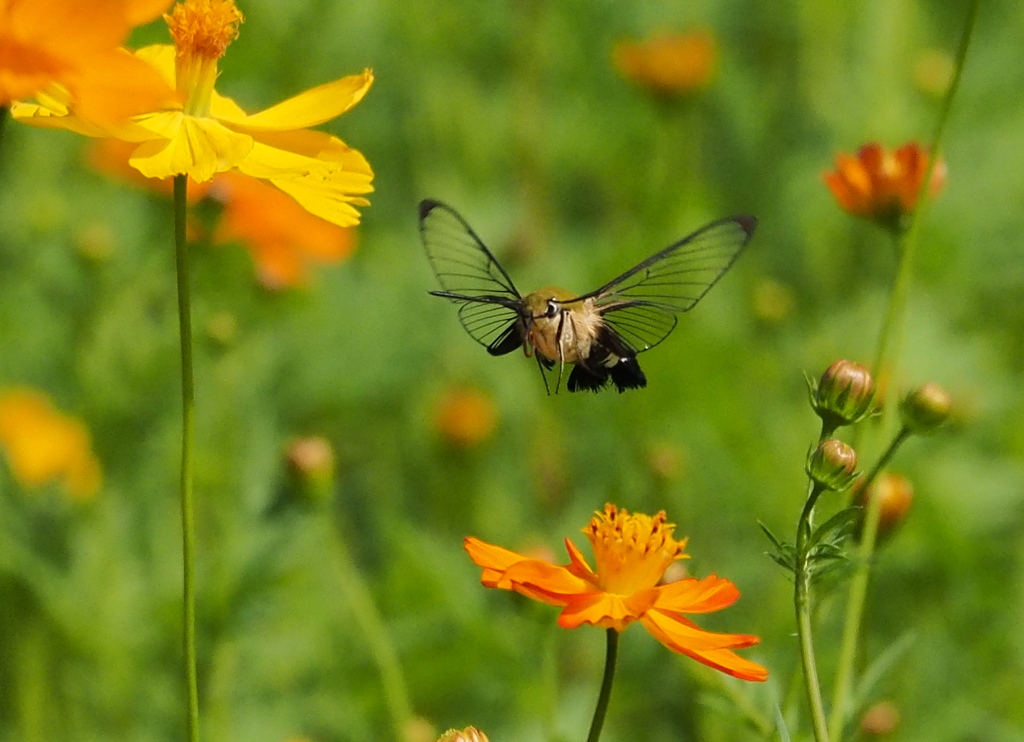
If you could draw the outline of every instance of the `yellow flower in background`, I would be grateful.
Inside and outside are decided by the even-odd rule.
[[[95,496],[102,484],[102,474],[99,462],[92,451],[89,432],[80,421],[56,411],[46,396],[34,390],[17,388],[0,391],[0,444],[3,448],[14,477],[24,488],[36,488],[59,478],[73,499],[87,500]]]
[[[250,116],[232,100],[218,94],[213,87],[218,73],[217,62],[237,35],[242,16],[231,0],[184,0],[166,17],[175,45],[153,45],[134,52],[134,58],[148,62],[178,93],[183,103],[163,106],[136,116],[120,126],[98,126],[73,107],[48,98],[12,107],[14,119],[37,126],[68,129],[89,136],[114,138],[136,144],[128,163],[148,178],[167,178],[185,173],[198,183],[210,180],[215,173],[232,170],[269,182],[299,202],[308,211],[339,226],[352,226],[360,221],[356,206],[369,205],[363,195],[372,191],[373,172],[363,156],[336,137],[307,128],[337,117],[357,104],[371,87],[374,77],[369,70],[316,87]]]
[[[730,651],[758,644],[758,636],[714,633],[702,630],[682,614],[713,612],[729,606],[740,597],[734,583],[713,575],[703,579],[690,578],[659,584],[668,566],[685,557],[685,542],[673,539],[674,524],[667,523],[664,511],[652,516],[633,514],[608,503],[602,513],[597,512],[583,532],[592,544],[597,570],[592,570],[577,547],[568,539],[564,540],[571,562],[563,566],[527,557],[468,536],[463,543],[472,560],[483,569],[482,584],[488,587],[512,590],[533,599],[563,608],[557,623],[564,628],[575,628],[586,623],[621,632],[631,623],[638,621],[659,641],[668,648],[736,678],[753,681],[767,680],[768,670]]]
[[[173,92],[150,67],[118,48],[135,26],[154,20],[170,4],[169,0],[0,0],[0,107],[38,94],[53,95],[71,102],[85,119],[113,123],[152,106],[170,102],[174,97]]]
[[[643,41],[621,41],[615,45],[612,55],[614,64],[622,76],[657,94],[664,95],[680,95],[701,89],[709,83],[713,75],[717,61],[715,38],[708,31],[698,31],[689,34],[661,33]]]

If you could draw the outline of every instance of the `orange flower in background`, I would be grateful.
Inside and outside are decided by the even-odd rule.
[[[73,499],[87,500],[95,496],[102,484],[102,474],[99,462],[92,452],[89,433],[81,422],[55,410],[47,397],[37,391],[26,389],[8,389],[0,393],[0,445],[4,449],[12,474],[24,488],[35,488],[59,478]]]
[[[166,17],[175,45],[153,45],[134,52],[134,58],[149,63],[178,94],[182,102],[154,107],[118,126],[100,126],[88,119],[71,103],[46,97],[33,104],[13,105],[12,116],[21,122],[43,127],[68,129],[89,136],[122,140],[136,144],[128,163],[145,177],[162,179],[186,173],[196,182],[208,181],[218,172],[234,171],[266,181],[295,199],[308,211],[339,226],[352,226],[360,221],[356,206],[369,205],[363,195],[372,191],[373,172],[363,156],[336,137],[309,128],[339,116],[360,102],[374,81],[370,70],[313,88],[251,116],[234,102],[213,90],[218,74],[218,61],[236,35],[243,17],[231,0],[184,0]]]
[[[491,398],[479,390],[471,388],[452,389],[440,399],[435,408],[434,419],[435,427],[444,439],[453,445],[464,448],[468,448],[483,442],[493,434],[498,421],[497,409]]]
[[[901,228],[904,217],[912,212],[917,205],[917,199],[928,168],[928,155],[919,144],[911,142],[894,151],[889,150],[876,143],[867,144],[860,149],[855,157],[842,153],[836,155],[836,170],[824,173],[824,180],[842,209],[853,215],[874,221],[887,228],[897,230]],[[928,192],[934,197],[945,184],[947,172],[945,163],[940,159],[935,163]]]
[[[468,536],[463,543],[472,560],[483,569],[482,585],[515,591],[533,599],[563,608],[557,623],[564,628],[575,628],[585,623],[621,631],[636,620],[668,648],[725,673],[744,680],[764,681],[769,673],[765,668],[730,651],[758,644],[758,636],[714,633],[702,630],[682,614],[714,612],[729,606],[740,597],[735,584],[713,575],[704,579],[688,578],[664,584],[658,584],[668,566],[685,557],[685,542],[673,539],[674,524],[667,523],[664,511],[652,516],[633,514],[608,503],[602,513],[596,513],[584,531],[591,543],[597,567],[593,571],[571,540],[565,541],[571,563],[561,566],[526,557]]]
[[[715,38],[706,30],[687,34],[662,33],[643,41],[621,41],[615,45],[612,55],[614,64],[622,76],[658,94],[667,95],[683,94],[703,88],[708,84],[714,72],[717,61]]]
[[[222,203],[224,208],[212,237],[214,244],[242,243],[251,254],[256,265],[259,279],[265,287],[276,290],[305,284],[308,280],[310,266],[337,263],[350,256],[356,245],[356,231],[352,228],[343,228],[310,213],[288,195],[262,182],[233,172],[215,175],[209,195]]]
[[[43,93],[72,100],[83,117],[112,123],[144,110],[148,106],[163,104],[173,100],[173,92],[150,67],[117,48],[134,27],[155,20],[171,0],[0,0],[0,106],[10,105],[13,101]]]

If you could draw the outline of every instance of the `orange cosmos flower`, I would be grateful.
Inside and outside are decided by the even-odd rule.
[[[73,100],[82,117],[112,123],[153,106],[173,101],[173,92],[150,67],[118,48],[134,26],[154,20],[169,4],[169,0],[0,0],[0,106],[8,106],[15,100],[39,94],[46,94]]]
[[[242,243],[250,252],[256,265],[260,282],[267,288],[275,290],[306,284],[309,276],[309,268],[315,264],[337,263],[349,256],[357,245],[355,229],[340,227],[307,211],[296,201],[284,193],[258,180],[252,179],[235,172],[227,172],[216,175],[209,193],[211,197],[223,203],[224,208],[212,237],[214,244]]]
[[[92,452],[89,433],[82,423],[55,410],[46,396],[36,391],[27,389],[8,389],[0,394],[0,445],[4,448],[12,473],[24,488],[36,488],[59,477],[71,496],[79,500],[91,499],[101,487],[102,475],[99,462]]]
[[[708,31],[700,31],[688,34],[663,33],[652,37],[645,41],[623,41],[616,44],[613,50],[613,61],[620,74],[641,86],[661,95],[683,94],[706,87],[712,76],[716,65],[716,44],[713,36]]]
[[[435,427],[445,440],[455,446],[463,448],[470,448],[485,441],[493,434],[498,422],[497,408],[491,398],[479,390],[471,388],[450,389],[435,406],[434,419]]]
[[[114,138],[136,144],[128,162],[146,178],[166,178],[185,173],[197,182],[206,182],[219,172],[234,170],[251,177],[265,180],[294,198],[308,211],[340,226],[352,226],[360,220],[355,206],[369,205],[363,195],[372,191],[372,171],[363,156],[337,138],[308,128],[339,116],[357,104],[371,87],[374,77],[369,70],[316,87],[258,113],[249,116],[234,101],[218,94],[213,87],[218,75],[218,61],[236,35],[243,17],[231,0],[184,0],[166,17],[175,45],[153,45],[134,52],[134,57],[151,65],[178,93],[182,102],[154,107],[119,126],[99,126],[83,117],[74,105],[48,98],[12,107],[13,118],[32,125],[68,129],[88,136]]]
[[[667,566],[684,557],[685,542],[673,539],[674,524],[667,523],[664,511],[652,516],[630,513],[609,503],[601,514],[597,512],[583,531],[591,542],[597,566],[593,571],[571,540],[565,541],[571,563],[561,566],[523,556],[468,536],[463,543],[472,560],[483,569],[482,582],[485,586],[516,591],[533,599],[563,608],[557,623],[564,628],[575,628],[585,623],[622,631],[631,623],[638,620],[651,634],[668,648],[725,673],[745,680],[764,681],[769,673],[765,668],[739,656],[730,650],[756,645],[760,638],[750,635],[710,633],[701,629],[683,614],[714,612],[735,603],[740,594],[733,583],[713,575],[703,579],[688,578],[665,584],[658,584]]]
[[[893,152],[876,143],[868,144],[860,148],[856,157],[841,153],[836,156],[836,170],[824,173],[824,180],[842,209],[853,215],[874,221],[889,229],[899,230],[905,217],[917,207],[917,198],[928,168],[928,156],[922,147],[912,141]],[[935,163],[929,188],[930,195],[936,195],[946,183],[946,164],[940,160]]]

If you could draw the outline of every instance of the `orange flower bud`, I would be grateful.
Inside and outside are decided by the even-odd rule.
[[[863,487],[858,486],[854,501],[857,505],[866,508],[869,502],[877,499],[879,506],[878,539],[881,541],[891,537],[906,518],[913,501],[913,487],[906,477],[893,473],[884,473],[865,492]]]
[[[469,388],[452,390],[444,396],[436,406],[434,417],[435,427],[445,440],[456,447],[470,448],[483,442],[491,436],[497,424],[498,418],[497,410],[492,400],[481,391]]]
[[[705,30],[688,34],[663,33],[642,41],[620,41],[613,50],[613,61],[621,75],[656,94],[668,96],[685,94],[705,87],[712,77],[716,64],[716,46],[714,37]]]
[[[316,503],[322,503],[329,500],[335,481],[335,459],[333,449],[329,441],[321,436],[309,436],[293,440],[287,447],[286,456],[290,475],[298,490],[307,500]]]
[[[860,728],[867,736],[885,736],[893,733],[900,723],[900,714],[896,705],[889,701],[882,701],[871,706],[865,713],[861,719]]]

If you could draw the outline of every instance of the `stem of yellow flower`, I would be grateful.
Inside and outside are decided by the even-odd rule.
[[[814,507],[818,498],[826,489],[813,481],[808,484],[808,495],[798,523],[796,542],[796,570],[794,578],[794,603],[803,672],[816,742],[828,742],[829,738],[814,651],[812,633],[810,581],[807,538],[811,530],[811,520]]]
[[[943,101],[930,146],[928,167],[917,194],[916,204],[900,255],[900,265],[879,339],[874,368],[875,378],[888,380],[888,398],[892,398],[898,380],[895,359],[899,359],[903,318],[923,207],[930,187],[933,169],[938,159],[943,135],[955,95],[959,87],[976,21],[979,1],[971,0],[957,54],[954,74]],[[850,588],[830,724],[830,731],[835,739],[840,739],[845,722],[847,701],[852,680],[856,650],[879,514],[879,507],[870,501],[855,575]],[[905,431],[900,431],[871,474],[870,479],[874,479],[905,437]],[[893,406],[883,397],[883,430],[891,429],[887,424],[892,416]]]
[[[849,699],[859,633],[867,591],[871,560],[876,542],[881,510],[881,499],[868,497],[860,543],[857,555],[857,568],[851,584],[844,623],[832,710],[829,722],[829,731],[834,739],[841,739],[847,716]],[[910,430],[903,426],[861,484],[861,491],[866,493],[877,477],[884,469],[902,444],[910,435]]]
[[[6,106],[0,106],[0,148],[2,145],[7,121],[9,118],[9,108]]]
[[[174,217],[180,341],[182,396],[182,445],[180,486],[183,542],[183,630],[185,661],[185,681],[187,700],[187,729],[189,742],[199,742],[199,722],[195,617],[195,555],[193,479],[194,415],[195,408],[194,393],[189,263],[187,251],[186,218],[187,175],[177,175],[174,179]]]
[[[606,630],[607,641],[606,646],[606,659],[602,683],[590,730],[586,742],[597,742],[602,730],[610,698],[616,665],[619,632],[615,629],[610,628]]]
[[[360,627],[380,676],[384,697],[391,719],[394,737],[398,741],[405,738],[407,725],[412,716],[412,709],[399,658],[368,587],[352,558],[340,527],[335,527],[333,531],[339,572],[341,597]]]

